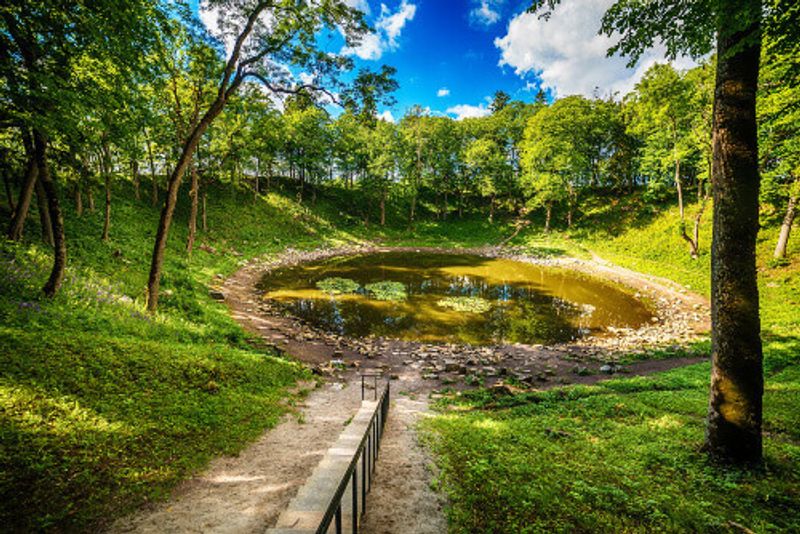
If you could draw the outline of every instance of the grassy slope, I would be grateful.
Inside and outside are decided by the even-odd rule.
[[[292,246],[299,247],[353,238],[277,194],[254,203],[251,196],[232,198],[229,191],[209,195],[209,232],[201,235],[200,244],[209,245],[189,260],[183,252],[186,229],[185,213],[178,213],[169,243],[160,314],[151,318],[143,309],[143,296],[158,210],[129,193],[115,192],[110,243],[101,243],[101,209],[77,219],[69,202],[66,221],[70,261],[64,290],[53,302],[40,298],[40,288],[47,274],[48,260],[41,246],[0,244],[0,510],[0,524],[14,531],[55,527],[61,530],[86,530],[135,507],[143,501],[163,497],[174,484],[219,454],[235,452],[279,419],[294,399],[285,389],[305,374],[298,365],[254,347],[223,306],[209,298],[207,286],[216,276],[230,273],[247,257]],[[28,243],[37,242],[38,220],[34,211],[28,226]]]
[[[454,532],[701,531],[733,531],[736,523],[758,531],[800,531],[800,357],[800,248],[796,239],[790,252],[793,261],[788,267],[767,267],[777,228],[764,228],[759,241],[760,277],[766,365],[765,426],[766,466],[764,472],[748,472],[711,466],[701,452],[710,365],[701,364],[647,378],[619,379],[591,387],[577,387],[498,400],[483,392],[444,407],[443,414],[428,423],[430,440],[442,469],[441,484],[451,497],[450,518]],[[534,247],[542,243],[571,250],[590,249],[605,258],[634,269],[666,277],[708,294],[709,226],[707,221],[701,237],[705,252],[699,260],[689,260],[685,245],[676,234],[677,214],[674,208],[661,213],[644,213],[635,204],[606,205],[591,212],[584,226],[567,236],[543,236],[533,232],[518,239],[517,244]]]

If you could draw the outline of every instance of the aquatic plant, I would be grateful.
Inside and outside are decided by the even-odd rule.
[[[343,294],[356,293],[360,287],[358,283],[353,280],[339,277],[332,277],[330,278],[326,278],[321,280],[316,283],[316,287],[321,290],[332,295]]]
[[[375,299],[385,301],[399,301],[407,299],[407,294],[405,286],[403,283],[394,281],[382,281],[365,285],[365,288]]]

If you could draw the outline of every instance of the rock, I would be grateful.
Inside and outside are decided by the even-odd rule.
[[[218,301],[222,301],[226,298],[225,297],[224,293],[218,290],[213,289],[209,291],[209,296],[213,299]]]
[[[453,359],[444,359],[444,372],[455,372],[459,370],[461,366],[457,360]]]

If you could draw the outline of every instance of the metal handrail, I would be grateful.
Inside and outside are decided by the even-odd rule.
[[[342,534],[342,500],[348,485],[352,483],[352,534],[357,534],[358,530],[359,518],[365,511],[366,494],[372,485],[372,478],[389,408],[390,384],[387,380],[369,424],[350,463],[335,492],[317,529],[317,534],[326,534],[334,521],[336,534]],[[358,475],[358,469],[359,459],[361,464],[361,506],[359,514],[358,497],[359,492]],[[362,400],[363,398],[363,382],[364,378],[362,375]]]

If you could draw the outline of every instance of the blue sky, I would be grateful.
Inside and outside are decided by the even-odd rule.
[[[472,0],[407,0],[399,2],[387,2],[385,13],[397,13],[404,6],[414,5],[413,18],[406,21],[393,46],[387,44],[379,59],[364,60],[355,55],[357,63],[364,66],[376,66],[384,63],[396,67],[400,88],[396,94],[398,102],[391,111],[395,117],[400,117],[409,106],[418,104],[440,113],[480,114],[488,105],[487,100],[500,88],[518,99],[531,100],[537,88],[526,88],[528,82],[535,82],[535,76],[519,77],[511,67],[499,67],[500,51],[493,42],[505,34],[507,20],[511,10],[509,5],[497,5],[498,20],[490,24],[493,14],[488,19],[475,10],[481,7]],[[379,2],[371,2],[369,22],[374,23],[381,18]]]
[[[445,114],[457,118],[486,114],[488,104],[495,91],[503,90],[516,99],[530,102],[541,87],[554,99],[574,94],[605,96],[611,94],[623,95],[629,91],[653,63],[664,60],[664,47],[657,47],[645,53],[637,66],[628,69],[625,57],[606,58],[606,51],[614,42],[613,38],[597,35],[602,15],[614,0],[572,0],[562,3],[547,21],[525,11],[531,0],[344,0],[349,4],[364,11],[374,31],[365,37],[359,47],[336,50],[354,57],[357,66],[378,69],[384,64],[395,66],[400,87],[396,94],[397,104],[389,109],[382,109],[385,118],[399,119],[411,105],[418,104],[436,114]],[[695,63],[684,57],[675,62],[677,68],[689,68]],[[214,20],[201,11],[201,18],[213,32]]]

